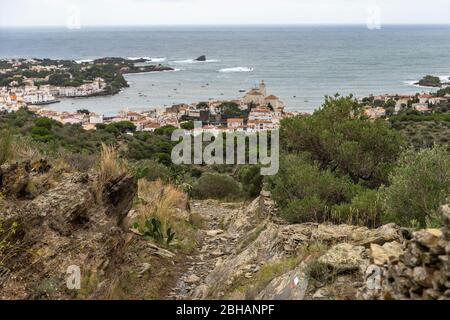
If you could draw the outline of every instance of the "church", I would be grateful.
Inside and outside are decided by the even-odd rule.
[[[271,95],[267,96],[266,85],[263,79],[259,84],[259,88],[254,88],[249,91],[245,95],[242,100],[244,104],[249,105],[251,104],[256,106],[267,107],[271,106],[275,112],[283,112],[284,108],[284,104],[275,95]]]

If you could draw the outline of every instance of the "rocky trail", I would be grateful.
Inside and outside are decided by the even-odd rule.
[[[231,215],[233,211],[242,207],[243,203],[219,203],[216,201],[206,200],[200,201],[191,201],[190,205],[192,214],[199,216],[202,220],[202,227],[200,231],[199,247],[193,255],[188,257],[185,267],[186,271],[181,276],[176,283],[176,286],[170,292],[166,299],[174,299],[179,300],[192,298],[192,294],[203,282],[203,281],[213,269],[232,253],[240,234],[232,234],[227,231],[222,229],[224,220]]]

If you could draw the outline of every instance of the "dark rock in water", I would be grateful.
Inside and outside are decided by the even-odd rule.
[[[196,59],[195,60],[195,61],[199,61],[204,62],[206,61],[206,56],[204,55],[202,55]]]

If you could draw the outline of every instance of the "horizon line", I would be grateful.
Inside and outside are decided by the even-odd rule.
[[[366,23],[340,23],[270,23],[266,24],[258,23],[226,24],[119,24],[115,25],[111,24],[103,25],[81,25],[80,29],[69,29],[71,30],[80,30],[84,28],[103,28],[126,27],[234,27],[264,27],[271,26],[275,27],[296,26],[366,26]],[[0,25],[0,29],[25,28],[61,28],[68,29],[66,25]],[[381,29],[384,26],[450,26],[450,22],[448,23],[385,23],[381,25]]]

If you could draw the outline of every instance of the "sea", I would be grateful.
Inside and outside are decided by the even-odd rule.
[[[130,86],[115,96],[67,99],[48,107],[61,111],[74,111],[80,109],[87,109],[107,115],[112,115],[125,108],[138,111],[180,103],[188,103],[218,99],[223,100],[239,98],[244,94],[240,91],[255,87],[261,80],[265,80],[268,93],[278,96],[285,104],[288,111],[311,112],[322,105],[325,95],[352,94],[358,97],[371,94],[394,93],[404,94],[432,90],[415,86],[414,83],[427,74],[436,75],[446,79],[450,76],[450,25],[389,25],[372,30],[363,25],[339,25],[261,26],[157,26],[135,27],[84,27],[80,29],[52,28],[0,28],[0,58],[47,58],[70,59],[81,61],[103,57],[148,58],[154,62],[172,66],[176,71],[127,75]],[[207,61],[201,63],[193,60],[201,55],[206,55]]]

